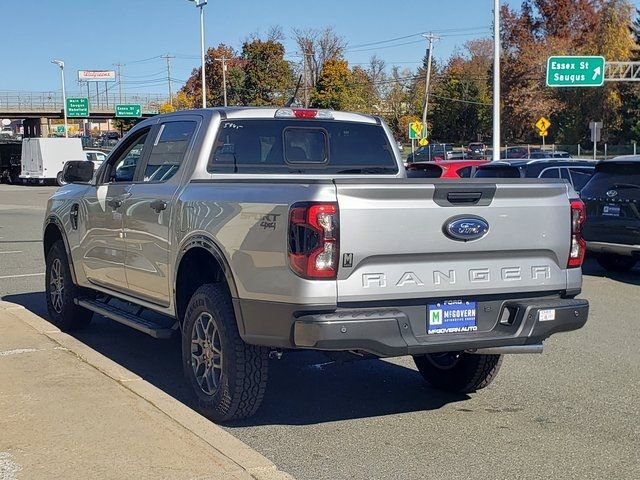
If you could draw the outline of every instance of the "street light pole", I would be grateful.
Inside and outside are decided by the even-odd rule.
[[[492,160],[500,160],[500,140],[501,142],[500,129],[501,125],[500,118],[500,35],[500,0],[494,0],[494,48],[493,91],[493,135]]]
[[[65,81],[64,72],[64,62],[61,60],[55,60],[55,59],[50,62],[59,66],[61,71],[62,96],[63,105],[64,127],[65,138],[68,138],[68,129],[67,120],[66,101]]]
[[[201,65],[202,81],[201,79],[202,87],[202,108],[206,108],[206,91],[205,68],[205,50],[204,27],[204,7],[207,3],[208,0],[189,0],[195,3],[196,7],[200,8],[200,26],[201,48]]]

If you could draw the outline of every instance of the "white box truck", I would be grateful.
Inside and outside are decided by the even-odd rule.
[[[48,180],[55,180],[60,186],[62,183],[62,174],[63,168],[66,162],[72,160],[88,160],[83,150],[80,138],[24,138],[22,142],[21,169],[20,178],[24,181],[36,181],[43,183]]]

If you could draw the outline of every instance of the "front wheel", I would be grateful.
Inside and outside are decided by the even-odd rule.
[[[636,263],[636,259],[632,257],[615,254],[602,254],[597,257],[598,263],[606,270],[616,272],[626,272],[630,271],[634,267]]]
[[[260,406],[266,389],[268,366],[268,349],[261,347],[248,345],[240,338],[230,296],[226,288],[219,284],[205,284],[196,291],[191,299],[184,317],[182,343],[183,368],[185,377],[197,400],[197,407],[206,416],[217,422],[235,420],[252,416]]]
[[[470,393],[488,386],[496,376],[502,363],[502,355],[482,354],[470,354],[462,352],[444,352],[442,353],[427,354],[413,357],[418,370],[426,381],[435,388],[455,393]]]

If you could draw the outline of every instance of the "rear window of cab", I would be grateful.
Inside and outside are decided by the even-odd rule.
[[[385,131],[380,125],[344,121],[285,119],[222,120],[207,168],[209,173],[338,174],[394,174],[398,172],[398,167]]]

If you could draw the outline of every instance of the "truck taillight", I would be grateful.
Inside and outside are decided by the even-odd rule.
[[[570,252],[567,266],[570,268],[580,267],[582,265],[586,251],[586,243],[582,236],[583,227],[586,220],[586,212],[584,203],[578,199],[573,199],[571,202],[571,237]]]
[[[337,274],[339,253],[339,227],[338,208],[336,203],[306,203],[302,204],[294,204],[290,210],[289,221],[289,240],[288,253],[290,266],[295,273],[304,278],[311,279],[335,279]]]

